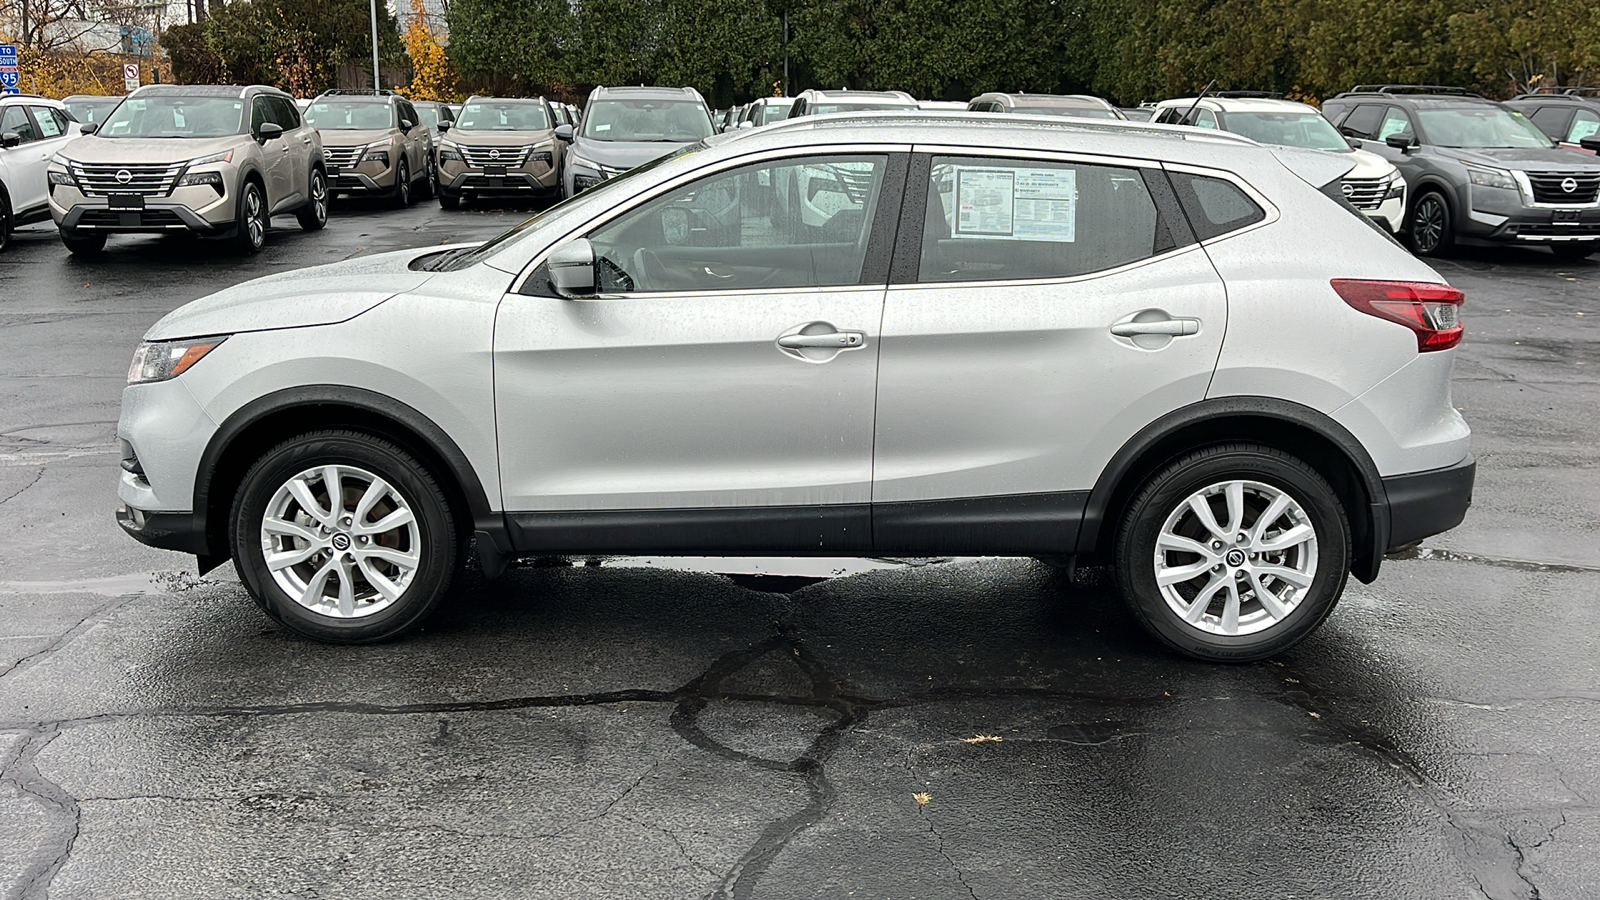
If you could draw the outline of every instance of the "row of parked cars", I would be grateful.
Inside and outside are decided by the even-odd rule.
[[[681,145],[727,131],[815,115],[897,110],[1132,119],[1233,132],[1266,144],[1339,154],[1350,167],[1340,186],[1343,199],[1422,255],[1445,254],[1461,241],[1541,245],[1564,257],[1586,257],[1600,248],[1600,92],[1588,89],[1545,91],[1499,103],[1459,88],[1390,84],[1360,86],[1315,107],[1259,92],[1223,92],[1166,100],[1128,111],[1097,97],[992,92],[963,103],[920,101],[901,91],[808,90],[795,97],[767,97],[714,113],[693,88],[598,87],[582,108],[541,98],[473,96],[462,104],[411,101],[390,92],[337,90],[303,101],[268,87],[145,86],[126,98],[7,98],[0,123],[0,247],[13,226],[54,216],[65,245],[75,253],[97,252],[109,233],[184,230],[231,240],[246,252],[260,249],[270,217],[294,213],[304,229],[323,227],[330,197],[379,196],[403,208],[418,194],[435,197],[447,210],[478,199],[564,200]]]

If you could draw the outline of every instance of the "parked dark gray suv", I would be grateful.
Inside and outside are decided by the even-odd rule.
[[[1554,140],[1568,147],[1600,153],[1600,88],[1566,88],[1519,95],[1505,104],[1524,114],[1537,127]]]
[[[1325,101],[1322,112],[1347,136],[1361,140],[1364,147],[1390,160],[1404,176],[1412,194],[1405,227],[1413,249],[1421,255],[1446,255],[1457,242],[1517,243],[1547,246],[1559,256],[1581,258],[1600,250],[1600,161],[1590,154],[1560,147],[1516,109],[1459,88],[1401,85],[1364,85]]]

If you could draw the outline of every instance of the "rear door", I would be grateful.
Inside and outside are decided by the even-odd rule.
[[[910,189],[885,306],[877,402],[873,487],[875,552],[1071,552],[1083,502],[1109,459],[1135,433],[1165,413],[1203,399],[1220,350],[1228,313],[1223,284],[1182,217],[1171,186],[1156,162],[991,150],[918,148],[908,180]],[[1031,520],[1024,530],[996,526]]]
[[[569,550],[703,551],[708,540],[724,551],[866,551],[878,338],[893,229],[899,210],[907,148],[821,148],[735,165],[693,178],[615,212],[582,231],[598,255],[599,297],[579,300],[557,298],[539,268],[499,306],[495,336],[496,406],[505,507],[532,547]],[[791,178],[804,167],[815,208],[829,211],[818,223],[785,218],[756,183]]]

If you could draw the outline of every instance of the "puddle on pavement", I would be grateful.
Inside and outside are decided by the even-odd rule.
[[[0,593],[37,594],[86,593],[114,596],[137,593],[160,593],[170,591],[175,573],[136,573],[102,578],[58,581],[0,581]]]

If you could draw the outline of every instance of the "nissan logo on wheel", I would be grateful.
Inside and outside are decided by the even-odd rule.
[[[1560,183],[1562,190],[1567,193],[1574,193],[1577,189],[1578,185],[1576,180],[1571,177],[1565,177]]]
[[[118,183],[125,185],[131,182],[132,178],[132,173],[126,169],[120,169],[115,174],[115,178]]]

